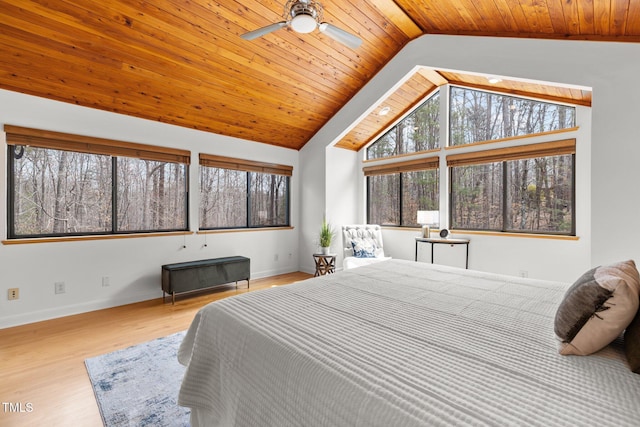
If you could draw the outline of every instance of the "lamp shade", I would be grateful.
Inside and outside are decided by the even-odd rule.
[[[306,13],[302,13],[293,17],[290,24],[294,31],[305,34],[305,33],[309,33],[316,29],[317,23],[316,19],[312,16]]]
[[[434,225],[439,223],[439,211],[417,211],[417,223],[420,224]]]

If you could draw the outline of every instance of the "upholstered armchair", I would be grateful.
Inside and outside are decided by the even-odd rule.
[[[372,263],[390,259],[390,257],[385,257],[381,229],[380,225],[372,224],[357,224],[355,225],[346,225],[342,226],[342,233],[344,257],[343,264],[344,269],[354,268]]]

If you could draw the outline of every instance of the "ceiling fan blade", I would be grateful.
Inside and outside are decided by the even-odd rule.
[[[240,35],[240,37],[246,40],[252,40],[256,38],[261,37],[267,34],[277,30],[287,25],[286,20],[281,22],[275,23]]]
[[[358,37],[329,23],[324,22],[319,25],[319,31],[323,33],[337,41],[340,42],[353,49],[355,49],[362,44],[362,40]]]

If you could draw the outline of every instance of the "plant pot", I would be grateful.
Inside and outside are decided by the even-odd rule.
[[[330,247],[321,247],[321,253],[324,255],[328,255],[330,252]]]

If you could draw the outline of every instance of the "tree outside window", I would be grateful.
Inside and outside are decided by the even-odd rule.
[[[452,86],[450,92],[450,138],[449,145],[453,146],[533,134],[575,127],[575,111],[574,107],[503,95],[460,87]]]
[[[123,232],[183,230],[187,228],[186,196],[187,192],[186,175],[187,168],[186,164],[155,161],[29,146],[25,147],[23,156],[13,156],[13,146],[9,146],[12,183],[9,189],[11,217],[9,234],[10,238],[96,234],[106,234]],[[113,185],[114,166],[117,170],[116,186]],[[113,219],[114,205],[117,221]]]
[[[573,234],[574,201],[573,170],[574,159],[572,155],[563,155],[520,160],[507,162],[507,169],[508,185],[506,193],[506,218],[505,229],[518,231]]]
[[[417,226],[417,210],[438,210],[439,198],[438,169],[428,169],[410,171],[399,173],[372,175],[367,177],[368,187],[368,222],[382,225],[403,226]]]
[[[451,86],[447,94],[449,107],[448,118],[438,116],[440,96],[434,96],[399,122],[367,149],[367,160],[403,155],[403,159],[393,163],[373,164],[364,167],[368,190],[367,209],[369,222],[383,225],[416,226],[416,211],[421,210],[438,210],[439,193],[442,189],[437,168],[441,158],[445,157],[449,172],[449,225],[456,229],[575,235],[575,139],[549,140],[547,135],[574,130],[576,121],[576,107],[522,98],[455,86]],[[440,150],[437,157],[412,156],[406,155],[441,147],[437,136],[441,123],[449,121],[449,146]],[[542,142],[525,142],[527,136],[545,137]],[[500,148],[486,143],[498,140],[504,145]],[[424,160],[430,167],[420,165]],[[456,150],[460,145],[465,150]]]
[[[436,149],[440,147],[440,97],[439,92],[437,92],[406,117],[394,126],[379,139],[367,148],[367,158],[372,159],[381,158]]]
[[[451,227],[457,229],[486,230],[557,234],[575,234],[574,222],[573,155],[561,155],[464,166],[451,167]]]
[[[368,223],[372,224],[387,225],[400,225],[400,173],[394,174],[376,175],[367,177],[368,185]]]
[[[186,229],[186,165],[182,164],[162,162],[130,158],[117,158],[118,188],[117,206],[119,231],[145,231],[175,229]]]
[[[451,168],[451,214],[452,218],[451,227],[457,229],[502,230],[503,171],[502,163],[490,163],[486,164],[455,167]]]
[[[211,167],[200,164],[200,229],[240,228],[251,227],[289,226],[289,176],[282,174],[230,169],[219,167]]]
[[[402,220],[401,225],[406,226],[415,226],[422,225],[417,223],[417,211],[422,210],[427,210],[429,211],[438,210],[439,204],[439,180],[438,169],[431,169],[429,170],[414,171],[402,173]]]
[[[13,201],[12,206],[13,220],[9,227],[13,229],[10,235],[25,236],[54,235],[109,232],[112,228],[111,211],[112,202],[111,193],[111,156],[80,153],[34,147],[25,147],[21,158],[12,158],[13,169],[11,170],[13,185],[10,189],[10,197]],[[13,147],[9,147],[9,156],[13,156]]]
[[[249,193],[250,207],[250,211],[249,226],[277,226],[288,225],[288,177],[281,175],[251,172],[249,174],[251,184]]]
[[[247,172],[242,171],[200,166],[200,229],[247,227]]]

